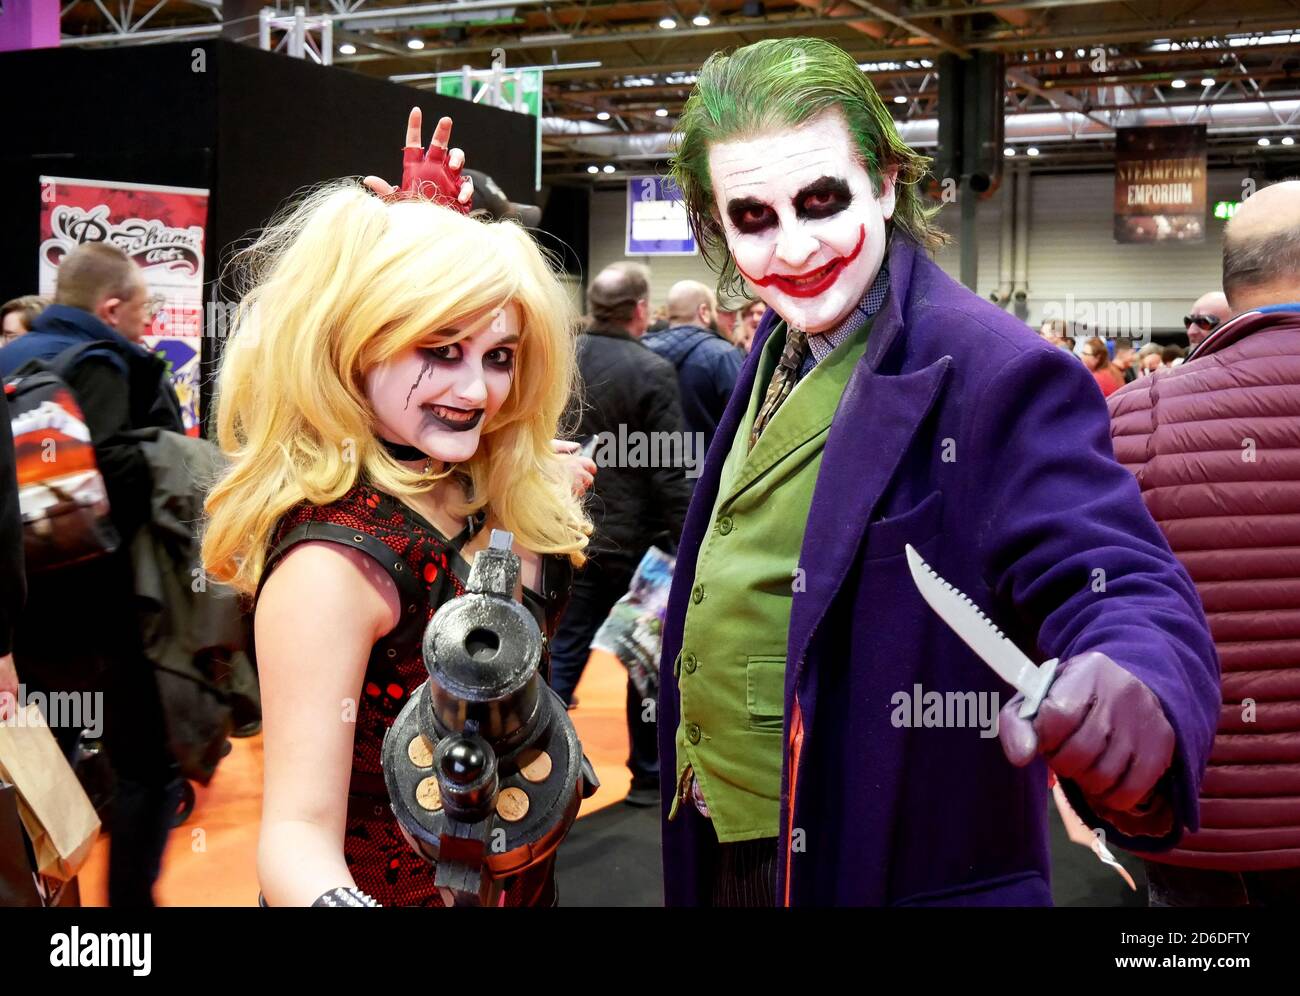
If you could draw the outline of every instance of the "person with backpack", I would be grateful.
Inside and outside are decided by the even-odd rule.
[[[704,445],[700,457],[711,441],[737,381],[744,357],[740,349],[726,340],[717,329],[717,297],[709,287],[696,281],[685,280],[675,283],[670,289],[667,304],[669,327],[662,331],[648,333],[643,340],[644,344],[660,356],[670,361],[676,367],[684,420],[688,431],[701,437]]]
[[[105,742],[117,782],[110,828],[109,899],[112,906],[150,906],[180,785],[167,743],[166,726],[153,671],[143,652],[135,606],[133,564],[129,553],[134,535],[151,517],[153,482],[149,464],[135,431],[155,427],[183,434],[184,425],[164,360],[138,343],[149,321],[149,292],[139,268],[114,245],[90,242],[66,254],[59,267],[54,303],[37,318],[28,334],[0,350],[0,376],[4,379],[17,440],[20,483],[26,480],[22,431],[32,412],[27,394],[34,390],[49,392],[40,405],[69,429],[66,445],[89,441],[94,456],[83,463],[98,470],[107,504],[107,528],[76,537],[56,536],[56,545],[74,542],[76,562],[36,561],[33,542],[27,543],[28,606],[16,627],[13,650],[17,667],[29,689],[82,693],[85,702],[100,702]],[[50,517],[50,532],[84,525],[84,516]],[[73,752],[81,730],[60,728],[53,731],[66,751]],[[32,453],[30,474],[40,476],[42,453]]]

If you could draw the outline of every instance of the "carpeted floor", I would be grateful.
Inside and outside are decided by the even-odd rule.
[[[579,821],[561,848],[557,869],[561,904],[568,906],[598,906],[627,907],[661,905],[663,899],[658,808],[637,809],[620,804],[605,808]],[[1129,870],[1138,888],[1134,893],[1116,872],[1099,862],[1088,849],[1069,841],[1054,807],[1050,811],[1054,903],[1059,906],[1146,906],[1145,876],[1141,860],[1119,851],[1116,858]]]
[[[618,803],[579,820],[560,849],[557,865],[557,878],[561,906],[616,907],[662,906],[663,900],[659,807],[637,808]]]

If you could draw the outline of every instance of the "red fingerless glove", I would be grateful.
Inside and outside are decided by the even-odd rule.
[[[447,150],[434,146],[429,149],[427,155],[420,147],[408,147],[403,150],[403,176],[400,188],[389,197],[394,200],[424,199],[467,215],[471,208],[470,204],[460,202],[458,198],[463,182],[460,169],[451,169],[447,164]]]

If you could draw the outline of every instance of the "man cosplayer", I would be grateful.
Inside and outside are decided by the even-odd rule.
[[[1144,507],[1133,478],[1113,460],[1105,402],[1086,368],[951,279],[925,254],[940,242],[916,189],[928,161],[903,145],[878,95],[847,53],[819,39],[767,40],[708,60],[681,117],[673,172],[722,291],[737,292],[743,277],[769,306],[706,460],[685,525],[665,628],[659,725],[664,815],[665,896],[669,905],[805,905],[810,904],[1049,905],[1048,766],[1080,815],[1113,843],[1149,851],[1167,848],[1198,823],[1197,798],[1218,715],[1218,662],[1196,592]],[[1018,718],[1012,692],[923,602],[908,573],[907,543],[966,594],[1033,658],[1059,657],[1061,673],[1032,723]],[[997,740],[973,728],[899,722],[898,695],[915,691],[998,696],[1003,705]]]

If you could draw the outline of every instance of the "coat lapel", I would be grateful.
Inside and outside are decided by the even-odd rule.
[[[951,360],[947,356],[917,371],[884,375],[879,370],[903,327],[902,303],[906,301],[916,252],[910,242],[896,238],[890,252],[891,293],[874,325],[866,356],[859,364],[842,396],[828,437],[801,550],[800,564],[806,572],[804,590],[794,593],[788,644],[788,661],[795,664],[786,683],[793,688],[814,631],[826,613],[852,564],[859,558],[862,536],[876,507],[899,466],[917,430],[932,409],[946,381]],[[811,725],[811,717],[805,714],[805,726]]]
[[[684,524],[663,630],[658,717],[658,740],[660,755],[662,835],[665,875],[665,902],[669,905],[702,905],[708,902],[712,850],[717,846],[711,825],[688,804],[673,822],[666,819],[676,791],[675,736],[681,718],[674,663],[681,649],[683,627],[701,545],[718,493],[722,468],[749,403],[763,346],[777,319],[769,309],[756,332],[755,341],[710,446]]]

